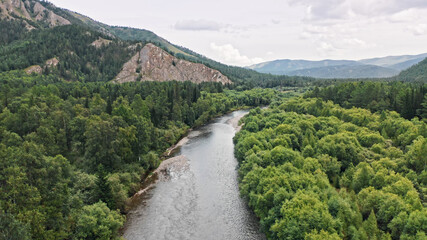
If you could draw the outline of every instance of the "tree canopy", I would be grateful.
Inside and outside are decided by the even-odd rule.
[[[425,206],[425,198],[427,162],[427,138],[426,123],[417,119],[407,120],[399,116],[396,112],[386,111],[375,113],[359,108],[345,109],[335,104],[312,98],[283,99],[271,105],[267,110],[254,109],[243,119],[244,127],[234,138],[236,145],[235,151],[239,164],[240,192],[260,219],[263,230],[269,239],[419,239],[425,238],[427,213]]]

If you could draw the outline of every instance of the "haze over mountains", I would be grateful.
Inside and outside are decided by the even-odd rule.
[[[422,61],[427,57],[427,53],[424,54],[414,55],[392,56],[377,58],[358,60],[360,61],[346,60],[323,60],[319,61],[297,60],[291,60],[287,59],[271,61],[253,65],[247,68],[252,69],[262,73],[269,73],[277,75],[304,76],[319,78],[384,78],[398,75],[402,71]]]

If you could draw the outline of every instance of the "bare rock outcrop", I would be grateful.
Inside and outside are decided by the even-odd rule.
[[[0,19],[15,19],[17,18],[27,20],[29,21],[27,22],[24,21],[29,29],[34,29],[33,25],[27,23],[32,21],[37,22],[45,22],[51,27],[63,25],[68,25],[72,23],[70,21],[58,15],[49,9],[43,6],[40,2],[28,0],[27,1],[19,0],[0,0]]]
[[[59,61],[57,58],[51,58],[53,59],[49,59],[45,62],[45,66],[48,67],[56,67],[58,65]]]
[[[42,74],[44,70],[48,68],[49,69],[56,67],[58,65],[59,61],[57,58],[54,58],[47,60],[43,66],[43,67],[39,65],[34,65],[29,67],[25,69],[25,72],[28,74],[36,73],[37,74]]]
[[[36,2],[33,8],[34,15],[35,14],[37,14],[35,18],[35,20],[40,21],[44,21],[48,22],[49,26],[51,27],[71,24],[71,22],[64,18],[47,9],[42,5],[38,2]]]
[[[1,18],[10,17],[8,18],[13,18],[12,15],[18,16],[29,19],[31,18],[30,14],[28,13],[26,4],[21,0],[1,0],[0,3],[1,13]]]
[[[114,80],[119,83],[141,81],[160,81],[160,82],[176,80],[177,81],[190,81],[195,83],[208,82],[219,82],[223,84],[232,83],[227,77],[220,72],[202,64],[189,62],[175,57],[153,44],[150,43],[146,45],[123,66],[122,70]]]
[[[102,48],[101,47],[109,45],[112,41],[113,40],[109,40],[99,37],[100,38],[96,40],[89,45],[93,46],[98,49],[98,48]]]
[[[36,73],[37,74],[42,74],[43,70],[44,69],[40,66],[38,65],[35,65],[31,66],[25,69],[24,71],[28,74]]]

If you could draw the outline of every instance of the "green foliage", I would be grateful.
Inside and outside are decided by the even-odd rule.
[[[386,83],[384,82],[352,82],[348,83],[341,83],[320,89],[316,88],[312,91],[307,93],[305,97],[314,97],[321,98],[324,100],[331,100],[335,103],[346,108],[356,107],[369,109],[373,112],[379,112],[387,110],[399,112],[404,118],[409,119],[416,117],[423,117],[422,114],[427,111],[427,109],[422,104],[427,93],[427,88],[425,84],[420,83],[416,84],[412,84],[397,82]]]
[[[92,205],[85,206],[79,214],[78,219],[76,225],[76,229],[73,238],[76,239],[103,239],[101,240],[118,239],[116,233],[124,222],[124,217],[121,216],[119,212],[110,210],[105,203],[99,202]]]
[[[407,121],[396,113],[385,111],[378,115],[359,108],[345,109],[330,102],[324,102],[318,99],[293,98],[284,100],[265,110],[254,110],[242,120],[245,124],[243,128],[234,138],[236,156],[240,164],[239,172],[240,190],[243,197],[248,200],[249,205],[260,219],[262,227],[269,239],[415,239],[425,236],[425,208],[423,204],[426,185],[425,123],[418,120]]]
[[[24,33],[26,32],[25,29],[25,24],[22,22],[18,20],[12,20],[10,21],[0,21],[0,46],[8,44],[23,37]]]
[[[317,230],[312,230],[314,231],[310,233],[305,236],[305,239],[308,240],[337,240],[342,239],[335,233],[331,234],[323,230],[322,229],[319,233]]]
[[[280,211],[280,212],[283,217],[270,228],[273,233],[273,238],[282,239],[304,239],[305,235],[311,231],[309,230],[325,230],[331,233],[335,233],[334,227],[336,224],[329,212],[326,204],[317,199],[314,194],[305,194],[301,192],[297,192],[293,198],[289,201],[284,203]]]
[[[28,227],[18,220],[16,220],[14,216],[6,213],[0,212],[0,239],[17,240],[27,240],[31,239],[30,236]]]

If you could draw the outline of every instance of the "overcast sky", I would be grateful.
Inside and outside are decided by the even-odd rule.
[[[75,11],[107,24],[140,28],[150,30],[171,42],[188,48],[215,60],[228,64],[242,66],[277,59],[305,59],[309,60],[332,59],[359,59],[395,55],[427,53],[427,0],[218,0],[214,1],[192,0],[122,0],[118,1],[100,0],[49,0],[57,6]]]

